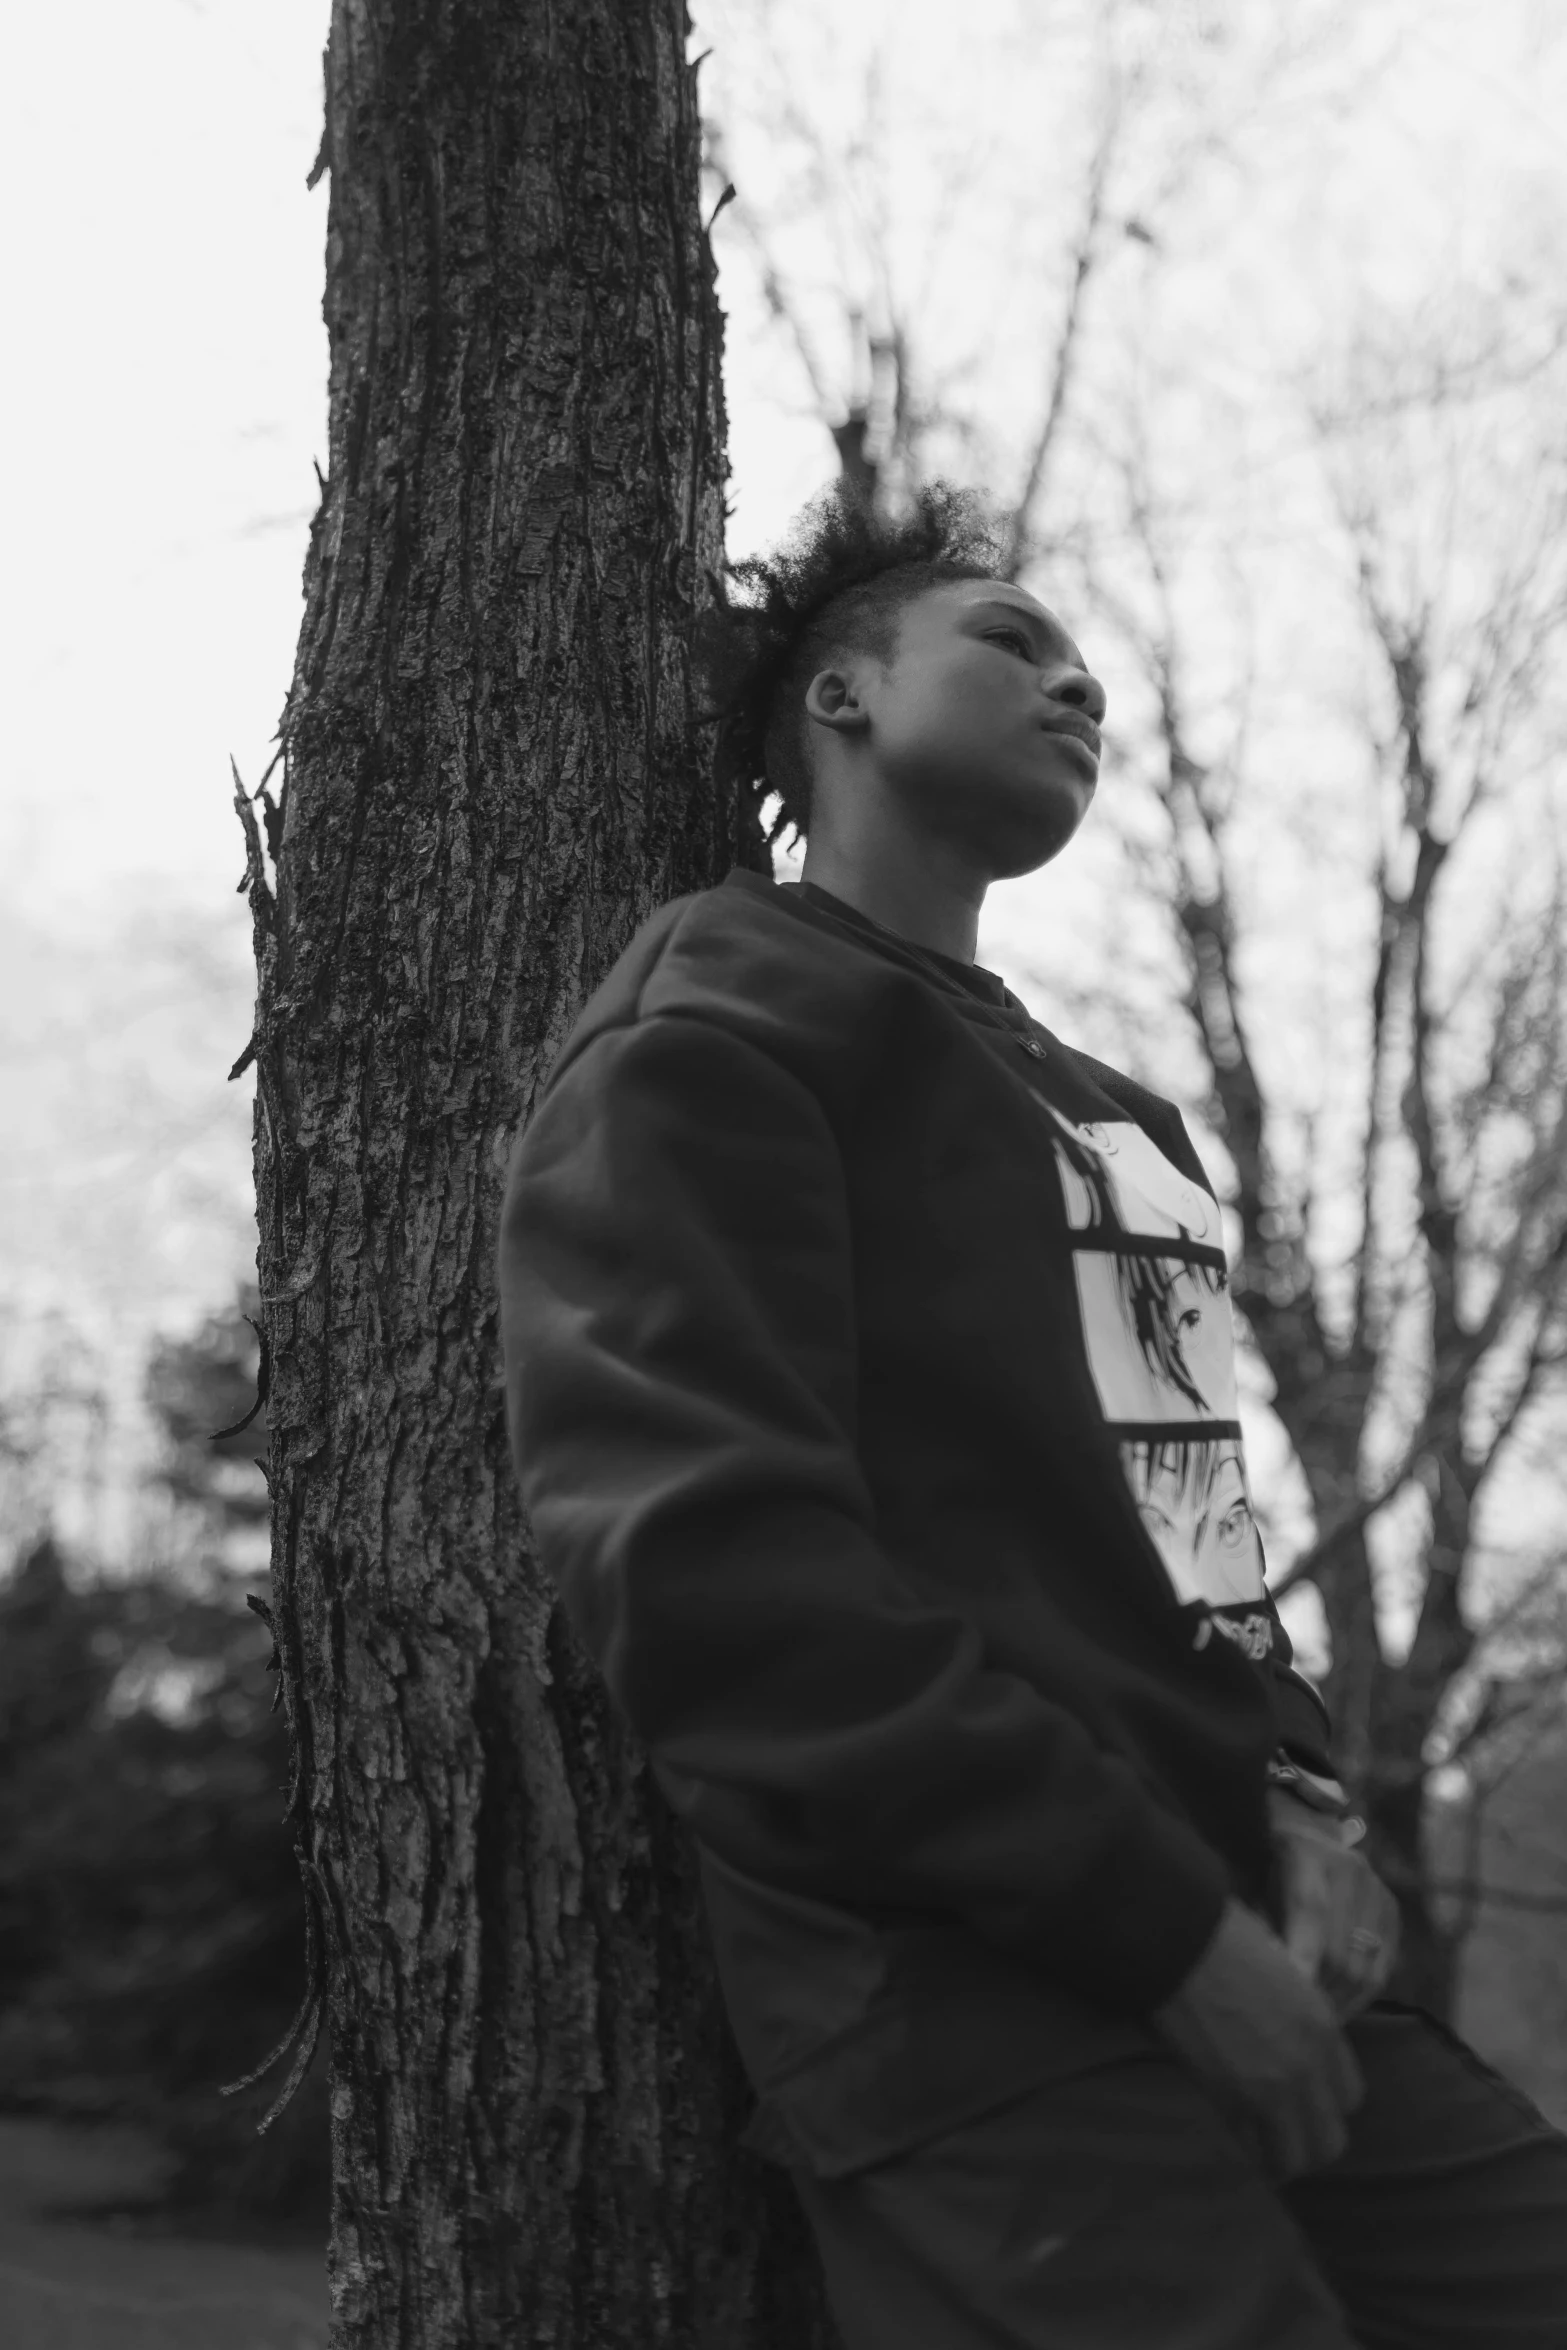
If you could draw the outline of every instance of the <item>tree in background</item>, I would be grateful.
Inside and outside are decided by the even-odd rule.
[[[101,1454],[111,1412],[106,1370],[66,1313],[23,1318],[8,1298],[0,1312],[0,1523],[8,1549],[7,1565],[13,1565],[55,1525],[60,1487],[69,1480],[87,1485],[92,1465]]]
[[[732,2151],[745,2091],[716,1991],[692,1860],[530,1553],[508,1455],[493,1265],[508,1150],[583,999],[654,907],[765,856],[753,812],[719,802],[692,689],[691,633],[723,554],[722,324],[699,206],[698,124],[684,0],[515,0],[416,13],[389,0],[335,0],[325,66],[331,460],[310,542],[298,663],[281,725],[282,792],[262,790],[265,842],[242,791],[259,980],[252,1059],[272,1510],[272,1605],[291,1748],[289,1808],[319,1963],[293,2057],[296,2076],[330,2010],[335,2342],[370,2345],[805,2346],[825,2339],[819,2285],[788,2179]]]
[[[1366,905],[1365,950],[1299,1007],[1318,1074],[1310,1091],[1260,1046],[1259,987],[1248,978],[1259,924],[1239,845],[1263,784],[1244,709],[1233,713],[1223,753],[1200,757],[1191,623],[1183,620],[1181,518],[1163,504],[1142,420],[1134,418],[1119,473],[1137,565],[1091,566],[1088,595],[1131,653],[1148,693],[1145,777],[1163,824],[1135,855],[1150,918],[1172,921],[1184,1010],[1203,1070],[1197,1110],[1228,1156],[1238,1237],[1231,1290],[1307,1491],[1315,1535],[1273,1582],[1275,1597],[1310,1583],[1320,1593],[1332,1651],[1325,1681],[1341,1768],[1369,1823],[1368,1854],[1401,1900],[1401,1992],[1448,2013],[1473,1901],[1446,1909],[1425,1830],[1432,1771],[1468,1763],[1484,1790],[1488,1753],[1522,1760],[1517,1734],[1559,1719],[1567,1663],[1562,1544],[1553,1531],[1509,1571],[1501,1597],[1479,1599],[1480,1570],[1499,1564],[1483,1515],[1508,1474],[1543,1470],[1567,1386],[1567,926],[1561,820],[1540,780],[1557,721],[1550,690],[1567,646],[1567,448],[1559,342],[1519,375],[1505,356],[1456,364],[1449,326],[1383,318],[1375,346],[1361,339],[1338,407],[1319,402],[1317,429],[1341,524],[1360,642],[1366,783],[1361,814],[1332,797],[1349,848],[1321,866],[1323,888]],[[1414,1616],[1407,1652],[1392,1653],[1380,1621],[1372,1521],[1402,1506],[1402,1599]],[[1503,851],[1500,871],[1475,858],[1485,826]]]
[[[0,1587],[0,2100],[13,2109],[137,2123],[160,2141],[169,2159],[154,2199],[164,2221],[184,2229],[326,2231],[328,2163],[325,2083],[312,2083],[264,2136],[255,2127],[265,2097],[221,2098],[219,2088],[284,2031],[304,1989],[302,1896],[279,1814],[288,1755],[267,1672],[268,1643],[225,1560],[254,1531],[254,1463],[236,1492],[213,1475],[211,1432],[255,1400],[254,1340],[240,1304],[156,1354],[148,1386],[168,1442],[161,1483],[182,1510],[200,1505],[180,1553],[131,1578],[109,1578],[86,1561],[72,1567],[51,1537],[36,1542]]]
[[[270,1513],[265,1475],[267,1428],[259,1339],[260,1294],[251,1280],[226,1311],[207,1316],[190,1335],[157,1341],[149,1358],[146,1395],[165,1446],[157,1482],[191,1518],[198,1552],[213,1569],[231,1574],[248,1570],[263,1556]]]

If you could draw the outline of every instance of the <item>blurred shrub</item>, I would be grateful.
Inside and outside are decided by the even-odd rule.
[[[271,1712],[270,1641],[229,1574],[197,1592],[178,1576],[80,1584],[47,1539],[0,1586],[0,2106],[137,2122],[158,2134],[173,2158],[169,2204],[217,2224],[327,2226],[328,2140],[323,2051],[286,2111],[260,2139],[254,2126],[281,2085],[286,2063],[238,2097],[219,2098],[218,2085],[250,2071],[288,2027],[303,1986],[303,1903],[283,1814],[288,1760],[281,1712]],[[199,1365],[183,1383],[166,1360],[161,1373],[186,1410],[173,1458],[192,1453],[222,1421],[201,1403]],[[184,1465],[186,1495],[201,1472]]]

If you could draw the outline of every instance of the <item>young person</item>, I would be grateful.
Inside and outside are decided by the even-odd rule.
[[[499,1268],[513,1455],[543,1564],[696,1844],[725,2004],[759,2101],[746,2141],[793,2170],[848,2350],[1458,2350],[1567,2346],[1567,2142],[1443,2025],[1383,1993],[1397,1948],[1397,1907],[1364,1858],[1331,1757],[1329,1724],[1268,1596],[1238,1414],[1218,1202],[1175,1106],[1056,1038],[973,956],[985,889],[1065,850],[1095,795],[1105,694],[1055,615],[997,571],[993,536],[974,502],[938,483],[894,526],[836,492],[807,512],[791,552],[734,567],[761,598],[712,613],[702,645],[721,720],[719,780],[773,792],[808,845],[798,884],[743,870],[654,914],[586,1005],[521,1136],[509,1176]]]

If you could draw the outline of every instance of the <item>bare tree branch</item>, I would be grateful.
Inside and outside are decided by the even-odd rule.
[[[1316,1581],[1326,1566],[1384,1509],[1397,1499],[1409,1484],[1422,1457],[1441,1430],[1442,1421],[1432,1409],[1427,1411],[1400,1451],[1394,1469],[1385,1473],[1374,1490],[1336,1518],[1329,1527],[1279,1575],[1270,1579],[1269,1587],[1275,1601],[1299,1584]]]
[[[1505,1410],[1499,1414],[1488,1442],[1469,1466],[1475,1492],[1493,1471],[1498,1458],[1525,1410],[1539,1393],[1544,1374],[1567,1363],[1567,1344],[1549,1342],[1555,1312],[1561,1304],[1561,1271],[1567,1264],[1567,1226],[1556,1247],[1554,1272],[1558,1275],[1539,1313],[1537,1325],[1521,1375]]]
[[[728,209],[731,220],[744,237],[755,257],[762,294],[772,315],[787,328],[808,381],[815,407],[825,419],[833,414],[838,406],[810,333],[774,260],[767,234],[746,200],[737,192]],[[733,185],[720,124],[708,117],[703,125],[713,169]]]
[[[1475,1627],[1478,1643],[1495,1642],[1522,1616],[1535,1598],[1554,1583],[1559,1583],[1567,1566],[1567,1551],[1553,1551],[1531,1573],[1517,1592],[1500,1608]]]
[[[1009,516],[1000,561],[1001,576],[1014,582],[1032,558],[1031,521],[1058,433],[1080,335],[1087,287],[1101,253],[1105,214],[1106,183],[1121,128],[1122,112],[1119,94],[1111,92],[1088,171],[1084,219],[1071,257],[1072,273],[1064,315],[1056,342],[1044,415],[1033,443],[1021,493]]]

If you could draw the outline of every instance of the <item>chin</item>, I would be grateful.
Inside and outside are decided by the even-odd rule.
[[[1057,858],[1070,843],[1070,835],[1026,854],[1010,855],[1004,858],[998,855],[989,861],[992,881],[1003,882],[1023,877],[1042,869]]]
[[[1068,800],[1065,796],[1043,815],[1035,809],[1032,821],[1003,833],[999,829],[986,846],[991,870],[996,881],[1019,878],[1050,863],[1070,845],[1088,811],[1092,793],[1079,791]]]

